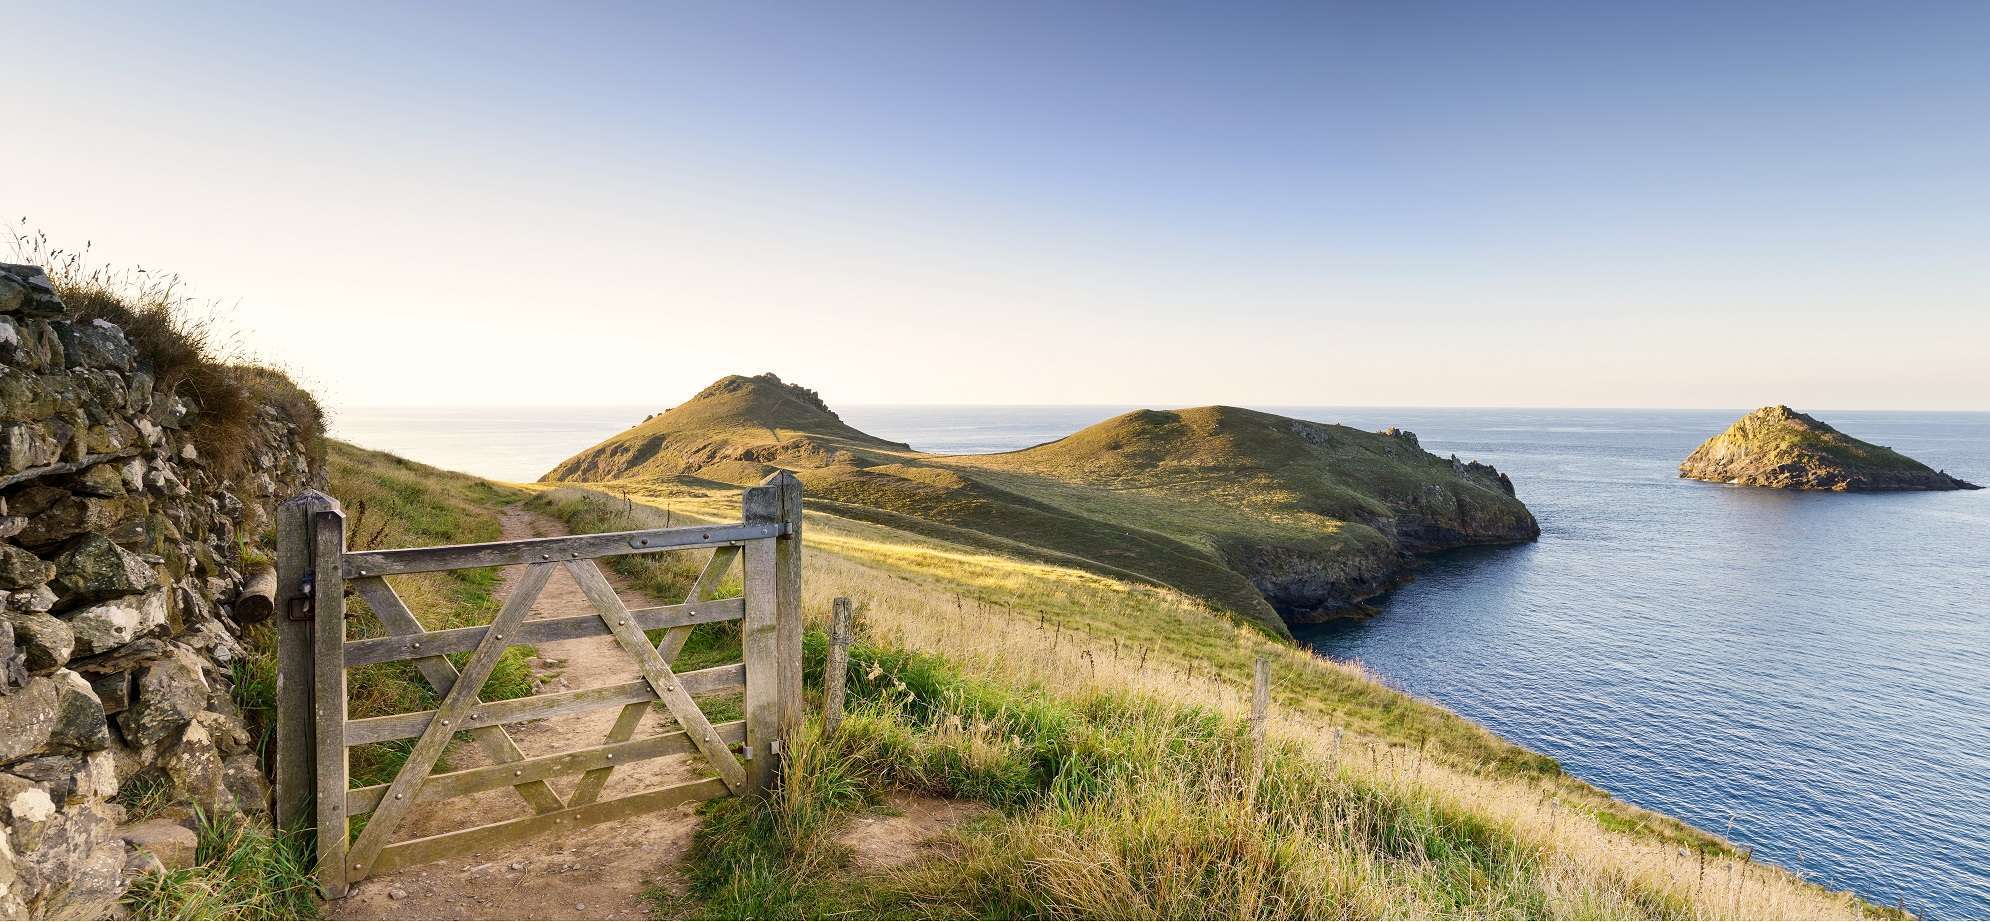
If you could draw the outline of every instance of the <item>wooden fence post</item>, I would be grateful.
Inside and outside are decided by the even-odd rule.
[[[742,625],[742,651],[746,671],[747,791],[760,793],[773,781],[781,747],[800,724],[802,692],[800,581],[802,484],[789,472],[779,471],[742,494],[743,520],[748,523],[774,522],[783,526],[778,537],[749,541],[744,554],[746,609]]]
[[[1254,774],[1262,768],[1264,752],[1269,700],[1270,668],[1268,657],[1260,653],[1256,659],[1251,714],[1250,719],[1251,725]]]
[[[775,542],[775,558],[781,705],[780,717],[781,739],[791,738],[799,731],[803,717],[803,659],[802,564],[803,488],[799,479],[787,471],[779,471],[766,481],[780,489],[780,520],[785,529]]]
[[[306,491],[278,506],[278,570],[275,624],[278,637],[276,792],[277,819],[284,829],[315,826],[319,889],[328,899],[345,896],[348,880],[344,864],[348,834],[345,812],[347,774],[343,580],[344,518],[337,501],[319,491]]]
[[[853,634],[853,616],[849,598],[837,597],[833,601],[828,650],[823,681],[824,713],[823,734],[828,737],[835,734],[843,718],[848,664],[848,648]]]
[[[307,491],[280,504],[274,516],[277,535],[277,580],[274,595],[274,630],[277,641],[277,688],[275,742],[275,811],[279,829],[298,831],[311,825],[314,779],[315,722],[312,713],[312,624],[306,611],[294,600],[307,595],[305,588],[313,551],[311,523],[315,514],[335,503],[322,493]]]
[[[757,539],[746,543],[741,562],[745,604],[741,627],[741,644],[746,686],[744,703],[746,775],[745,794],[762,794],[772,783],[774,770],[773,743],[780,738],[778,726],[780,715],[778,626],[773,539]],[[779,520],[779,488],[763,485],[746,489],[742,495],[742,520],[747,523],[761,523]]]
[[[349,878],[346,857],[350,838],[345,803],[348,784],[349,755],[346,743],[347,696],[343,646],[345,614],[342,560],[345,549],[345,519],[337,501],[323,496],[324,506],[311,515],[313,544],[312,599],[313,672],[314,676],[313,707],[316,754],[314,762],[316,805],[317,877],[321,893],[330,900],[346,896]]]

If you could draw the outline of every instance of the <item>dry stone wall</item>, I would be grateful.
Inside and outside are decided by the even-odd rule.
[[[139,346],[114,322],[80,319],[35,267],[0,264],[0,684],[0,918],[100,918],[112,916],[129,881],[162,862],[190,859],[192,809],[214,814],[267,812],[270,793],[251,729],[232,696],[231,679],[246,651],[231,610],[249,563],[264,553],[274,503],[320,479],[323,460],[313,443],[318,421],[290,419],[277,401],[256,410],[240,449],[245,473],[226,478],[195,446],[202,416],[197,395],[161,385]],[[148,818],[135,815],[140,793],[147,804],[173,804]]]

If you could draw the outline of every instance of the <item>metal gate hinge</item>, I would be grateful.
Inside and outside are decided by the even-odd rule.
[[[307,570],[300,580],[298,593],[286,599],[286,617],[292,621],[309,621],[314,619],[315,570]]]

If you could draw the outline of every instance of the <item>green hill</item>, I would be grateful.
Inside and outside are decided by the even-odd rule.
[[[941,456],[921,453],[848,427],[811,391],[766,376],[725,378],[689,401],[569,459],[541,479],[582,482],[682,477],[736,484],[755,483],[777,467],[797,472],[815,504],[852,517],[1017,555],[1178,589],[1282,635],[1287,625],[1361,610],[1362,603],[1402,581],[1412,555],[1458,546],[1533,540],[1539,528],[1507,479],[1488,466],[1432,456],[1407,432],[1374,433],[1225,406],[1128,413],[1032,449],[993,455]]]
[[[1978,489],[1975,485],[1935,470],[1892,449],[1856,439],[1809,415],[1779,405],[1759,408],[1741,417],[1726,430],[1702,443],[1680,466],[1680,477],[1730,484],[1802,490],[1856,491],[1906,491]]]
[[[642,475],[696,474],[730,483],[756,482],[778,467],[795,470],[855,462],[859,454],[910,452],[909,446],[877,439],[843,423],[812,390],[781,382],[771,373],[753,377],[726,376],[681,405],[648,418],[641,423],[565,461],[541,478],[547,481],[602,481]]]

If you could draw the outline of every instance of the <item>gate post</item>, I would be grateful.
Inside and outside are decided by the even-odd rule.
[[[774,780],[781,747],[801,722],[801,656],[800,559],[801,484],[792,474],[782,470],[742,494],[743,520],[750,523],[777,523],[783,526],[778,537],[748,541],[744,555],[745,615],[742,624],[742,651],[746,674],[746,712],[747,792],[762,793]]]
[[[315,776],[318,862],[317,875],[321,892],[328,899],[345,897],[348,887],[347,850],[350,839],[345,800],[348,787],[349,755],[345,740],[348,701],[343,649],[345,616],[343,562],[345,547],[345,519],[337,501],[326,496],[329,506],[313,515],[313,634],[314,688],[313,697],[316,745]]]
[[[777,486],[780,492],[780,517],[784,532],[775,540],[776,600],[780,670],[781,710],[780,715],[781,736],[785,740],[798,734],[803,718],[804,681],[802,652],[803,624],[801,595],[802,573],[802,510],[803,488],[798,478],[790,472],[780,471],[768,479],[767,483]]]
[[[286,829],[315,826],[320,890],[329,898],[343,897],[347,889],[344,859],[348,834],[344,805],[347,779],[343,580],[344,518],[337,500],[317,491],[306,491],[280,505],[277,511],[278,555],[278,694],[276,776],[278,820]]]
[[[272,625],[276,638],[276,681],[277,687],[274,772],[275,784],[275,814],[280,830],[297,831],[312,826],[314,727],[312,711],[313,660],[311,611],[302,601],[308,594],[313,546],[311,523],[316,513],[334,502],[318,491],[307,491],[280,504],[275,512],[277,582],[273,600],[275,609]]]

